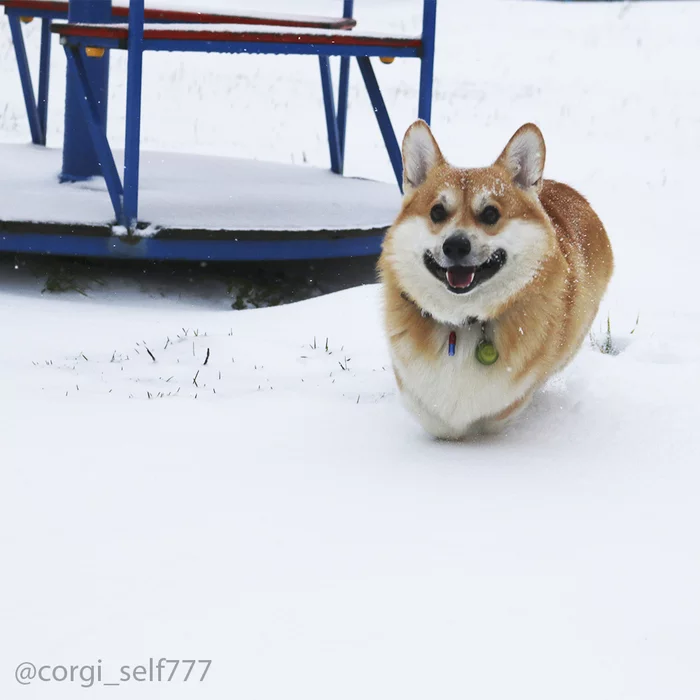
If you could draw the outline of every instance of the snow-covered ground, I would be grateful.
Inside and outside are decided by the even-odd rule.
[[[397,185],[356,177],[339,178],[326,168],[275,163],[228,157],[205,156],[170,152],[146,151],[142,158],[140,178],[139,219],[163,228],[258,231],[263,230],[299,231],[384,228],[392,222],[402,199]],[[114,221],[114,212],[103,178],[68,185],[60,183],[57,174],[61,172],[62,149],[0,143],[0,160],[8,163],[0,172],[0,212],[4,221],[36,221],[62,223],[108,224]],[[116,151],[115,158],[119,172],[123,172],[123,151]]]
[[[466,444],[435,443],[400,407],[381,330],[378,288],[371,285],[277,308],[233,312],[230,300],[171,285],[165,290],[129,279],[90,284],[87,293],[40,294],[44,281],[7,259],[0,266],[0,469],[0,697],[10,699],[120,694],[128,698],[450,698],[568,700],[695,700],[700,694],[700,479],[699,462],[700,316],[697,287],[700,236],[695,207],[700,151],[699,2],[567,3],[440,0],[433,127],[447,155],[457,164],[478,165],[492,160],[521,122],[539,123],[548,143],[548,176],[569,182],[587,195],[609,228],[618,268],[594,331],[602,344],[609,316],[616,356],[588,347],[505,435]],[[327,158],[317,64],[313,59],[148,55],[146,59],[145,147],[325,165]],[[350,174],[393,180],[358,73],[353,75],[347,166]],[[19,144],[28,140],[6,23],[0,24],[0,141]],[[415,116],[417,66],[399,61],[377,68],[397,129],[403,130]],[[148,658],[213,660],[205,680],[182,682],[182,666],[172,682],[131,681],[113,689],[123,665],[148,665]],[[420,2],[356,2],[362,28],[415,32],[420,20]],[[17,664],[96,666],[100,659],[102,683],[48,681],[22,687],[13,679]],[[55,47],[50,142],[60,146],[63,57]],[[110,135],[118,139],[123,126],[123,57],[115,55]],[[303,0],[293,9],[332,15],[340,2]],[[35,48],[38,26],[27,26]]]

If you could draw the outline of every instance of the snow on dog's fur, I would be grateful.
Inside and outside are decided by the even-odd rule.
[[[479,431],[499,429],[528,403],[534,391],[572,359],[590,329],[613,270],[612,252],[604,227],[584,197],[568,186],[544,179],[545,144],[539,129],[530,123],[519,128],[492,167],[460,170],[446,162],[427,124],[419,120],[408,129],[403,144],[405,196],[400,214],[385,239],[379,266],[385,297],[385,320],[397,382],[405,402],[429,432],[440,438],[457,439]],[[481,340],[491,341],[500,355],[494,365],[480,364],[475,353]],[[450,333],[456,333],[454,356],[448,355]]]

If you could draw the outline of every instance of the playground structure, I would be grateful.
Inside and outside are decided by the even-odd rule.
[[[0,249],[78,255],[112,255],[126,257],[205,259],[284,259],[376,254],[397,206],[397,192],[388,185],[343,177],[348,109],[348,86],[352,58],[357,62],[399,187],[403,178],[399,145],[370,59],[374,56],[390,63],[394,58],[416,58],[421,61],[418,116],[430,122],[435,42],[436,0],[424,0],[422,35],[411,37],[356,32],[352,0],[344,0],[343,17],[275,16],[248,13],[230,14],[202,13],[145,7],[144,0],[132,0],[128,7],[114,4],[109,0],[1,0],[10,23],[33,144],[46,145],[47,108],[52,34],[58,34],[67,59],[64,141],[59,176],[46,201],[62,202],[68,193],[76,199],[76,211],[90,211],[79,183],[103,176],[108,193],[91,191],[89,197],[109,197],[111,216],[98,212],[75,221],[57,208],[34,220],[19,204],[9,207],[18,213],[10,218],[0,205]],[[141,107],[143,54],[147,51],[312,55],[318,57],[332,173],[297,166],[303,178],[317,177],[319,186],[336,198],[337,210],[329,220],[304,221],[304,214],[315,202],[310,200],[287,230],[248,209],[241,221],[235,201],[213,221],[178,220],[174,212],[163,219],[153,215],[164,209],[141,192]],[[110,50],[127,50],[126,116],[123,179],[117,165],[121,154],[114,152],[105,132],[108,114],[109,60]],[[31,18],[42,20],[38,92],[34,93],[21,24]],[[230,176],[250,198],[259,164],[232,160]],[[56,168],[56,153],[36,156],[37,168]],[[330,59],[341,58],[336,106]],[[289,186],[294,180],[287,166],[280,166],[279,179]],[[376,222],[356,213],[368,207],[375,213]],[[276,172],[266,171],[266,184]]]

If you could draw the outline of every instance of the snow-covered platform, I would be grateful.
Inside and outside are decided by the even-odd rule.
[[[0,144],[0,251],[69,255],[211,260],[310,259],[378,254],[383,236],[398,211],[400,195],[395,185],[338,175],[313,167],[183,154],[146,152],[141,155],[140,233],[127,237],[122,229],[114,226],[114,217],[104,180],[60,184],[61,151],[37,146]],[[121,152],[115,153],[119,169],[123,164]]]

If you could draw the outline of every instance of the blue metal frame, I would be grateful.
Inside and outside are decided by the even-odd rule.
[[[341,174],[342,170],[342,156],[340,146],[338,123],[335,109],[330,60],[329,56],[319,56],[319,61],[328,136],[331,165],[331,171],[337,174]]]
[[[51,20],[65,17],[65,13],[52,10],[46,10],[32,11],[32,18],[38,18],[42,19],[40,58],[39,65],[39,84],[38,95],[35,96],[28,64],[22,28],[20,18],[26,16],[26,10],[5,7],[5,12],[9,22],[18,65],[18,69],[33,143],[40,145],[46,145],[51,46]]]
[[[68,36],[63,40],[68,63],[68,92],[73,91],[66,104],[66,139],[64,143],[64,159],[79,151],[83,155],[92,151],[97,171],[104,176],[117,222],[133,233],[138,225],[138,205],[143,51],[158,51],[318,55],[332,169],[335,173],[343,173],[347,124],[350,59],[356,57],[398,184],[402,186],[401,151],[369,56],[421,58],[418,115],[429,123],[431,110],[437,0],[424,0],[422,48],[281,43],[216,42],[201,40],[144,40],[144,0],[130,0],[128,41],[106,38]],[[374,254],[380,251],[381,236],[325,240],[246,241],[178,240],[153,238],[124,241],[108,236],[83,236],[7,233],[0,241],[0,249],[37,252],[150,258],[232,260],[316,258]],[[85,46],[128,49],[128,65],[125,156],[123,188],[106,134],[108,69],[108,54],[102,59],[86,59]],[[38,105],[35,101],[18,17],[8,12],[16,47],[20,73],[34,141],[45,143],[50,49],[50,19],[62,13],[33,13],[44,16]],[[70,0],[70,21],[111,22],[111,0]],[[340,56],[340,72],[337,113],[335,105],[330,56]],[[352,17],[354,0],[344,0],[344,16]]]
[[[380,252],[383,235],[327,239],[269,240],[178,240],[154,238],[130,238],[126,240],[113,236],[52,235],[41,233],[3,233],[0,237],[0,251],[58,255],[82,255],[88,257],[111,257],[127,259],[234,261],[279,260],[304,260],[376,255]]]
[[[330,56],[339,55],[343,58],[356,57],[399,187],[403,180],[401,151],[370,59],[370,55],[389,56],[419,56],[421,60],[421,76],[419,98],[419,117],[430,121],[435,37],[436,0],[424,0],[424,21],[422,49],[394,47],[344,45],[257,43],[229,41],[216,42],[201,40],[144,39],[144,0],[132,0],[129,16],[126,140],[125,149],[124,184],[122,189],[104,131],[104,120],[98,112],[99,103],[91,92],[90,80],[86,73],[81,53],[83,45],[111,48],[123,48],[123,41],[111,38],[65,36],[67,53],[80,82],[83,98],[81,102],[88,124],[88,128],[95,151],[99,153],[117,221],[133,233],[138,225],[138,195],[143,52],[147,50],[222,53],[261,53],[318,55],[323,93],[332,171],[342,173],[346,122],[343,118],[342,135],[334,103]],[[346,84],[339,94],[348,93]],[[347,96],[342,111],[347,110]]]
[[[43,137],[41,145],[46,145],[47,135],[48,107],[50,76],[51,40],[51,20],[47,18],[43,18],[41,32],[40,61],[40,70],[37,103],[38,115]]]
[[[41,118],[38,110],[22,31],[20,17],[16,15],[9,15],[9,20],[11,32],[23,93],[24,100],[29,122],[30,130],[33,144],[45,144],[45,132],[42,127]]]
[[[83,119],[83,106],[84,96],[72,70],[67,67],[66,84],[66,95],[64,121],[63,163],[60,181],[67,182],[83,181],[101,174],[100,155],[97,149],[85,135],[88,126]],[[105,55],[98,59],[91,59],[85,62],[84,69],[94,97],[99,116],[99,121],[106,134],[108,110],[109,80],[109,51],[105,51]],[[69,0],[68,22],[105,23],[112,22],[112,0]],[[84,49],[80,46],[80,53],[84,54]]]
[[[64,47],[67,59],[69,75],[83,97],[78,102],[83,114],[82,122],[86,125],[92,146],[97,155],[100,171],[104,177],[117,221],[124,224],[122,199],[123,195],[123,189],[105,130],[104,117],[97,98],[93,90],[86,64],[87,59],[83,59],[83,51],[81,47],[66,45]]]
[[[357,61],[377,119],[378,123],[399,187],[403,192],[403,170],[401,150],[394,130],[369,57],[358,56]]]
[[[127,78],[126,126],[125,143],[124,186],[124,200],[123,223],[129,230],[134,230],[138,222],[138,191],[139,185],[141,106],[142,94],[144,7],[144,0],[130,0]]]
[[[68,14],[64,11],[45,9],[31,9],[31,17],[41,19],[42,23],[40,55],[39,65],[40,69],[38,97],[34,100],[30,73],[23,70],[18,56],[18,64],[21,83],[25,96],[29,93],[32,97],[27,106],[27,114],[33,143],[40,145],[46,145],[49,86],[50,80],[51,29],[51,20],[68,20]],[[26,57],[20,19],[27,15],[28,10],[23,8],[5,7],[4,9],[13,32],[18,32],[17,36],[13,35],[13,41],[16,52],[21,46],[22,55]],[[70,105],[68,108],[72,115],[78,114],[78,121],[80,121],[80,108],[73,98],[67,83],[67,100]],[[35,110],[31,105],[35,103],[39,116],[39,122],[42,126],[41,139],[34,138],[36,134],[35,123]],[[107,18],[103,11],[98,21],[105,23],[109,22],[116,23],[122,20],[111,16]],[[66,175],[61,179],[68,181],[85,179],[85,177]],[[83,0],[78,10],[89,8],[90,2]],[[13,17],[18,21],[13,29]],[[70,125],[75,121],[69,116]],[[80,134],[82,140],[83,130]],[[99,171],[94,174],[100,175]]]
[[[341,156],[341,165],[340,174],[342,174],[344,166],[348,106],[348,100],[350,69],[351,62],[349,57],[340,57],[340,68],[337,117],[338,127],[339,144]],[[350,18],[353,16],[354,4],[354,0],[344,0],[343,16]]]
[[[157,51],[234,54],[242,53],[249,54],[276,54],[354,57],[358,56],[420,58],[421,52],[419,48],[405,47],[359,46],[345,45],[280,43],[274,42],[254,42],[163,39],[143,39],[143,51]],[[123,42],[117,39],[96,37],[84,38],[68,35],[67,40],[72,43],[116,49],[124,47]]]
[[[320,63],[323,95],[332,172],[343,175],[346,135],[350,65],[350,57],[344,56],[340,58],[340,68],[338,98],[338,107],[336,112],[332,87],[332,77],[329,57],[319,57]],[[344,0],[343,17],[352,18],[353,12],[354,0]]]
[[[30,14],[32,18],[49,19],[49,20],[60,19],[66,20],[67,16],[66,12],[54,9],[32,9]],[[28,9],[9,7],[5,6],[4,11],[6,15],[11,16],[24,17],[28,15]]]
[[[429,124],[431,120],[435,44],[437,0],[424,0],[422,40],[423,48],[421,58],[418,116]]]
[[[125,151],[125,186],[122,192],[121,184],[113,175],[113,157],[106,158],[105,148],[109,148],[105,133],[104,117],[99,112],[99,101],[90,89],[90,82],[82,55],[84,43],[97,47],[120,47],[119,39],[67,36],[65,46],[67,55],[80,76],[81,107],[88,116],[88,129],[93,146],[103,164],[103,170],[114,208],[117,221],[131,230],[135,228],[138,211],[138,158],[140,143],[142,57],[145,50],[204,52],[211,53],[214,47],[218,53],[273,53],[326,54],[319,56],[325,95],[330,97],[330,104],[326,104],[327,122],[332,165],[335,172],[339,171],[341,162],[337,121],[332,99],[333,92],[330,77],[329,53],[345,56],[356,56],[399,187],[402,187],[402,165],[400,149],[368,53],[375,55],[403,55],[416,50],[401,48],[364,47],[348,45],[297,45],[237,42],[224,42],[168,40],[143,40],[143,0],[133,0],[130,21],[134,28],[129,33],[129,54],[127,88],[127,139]],[[119,198],[128,191],[128,212]]]

